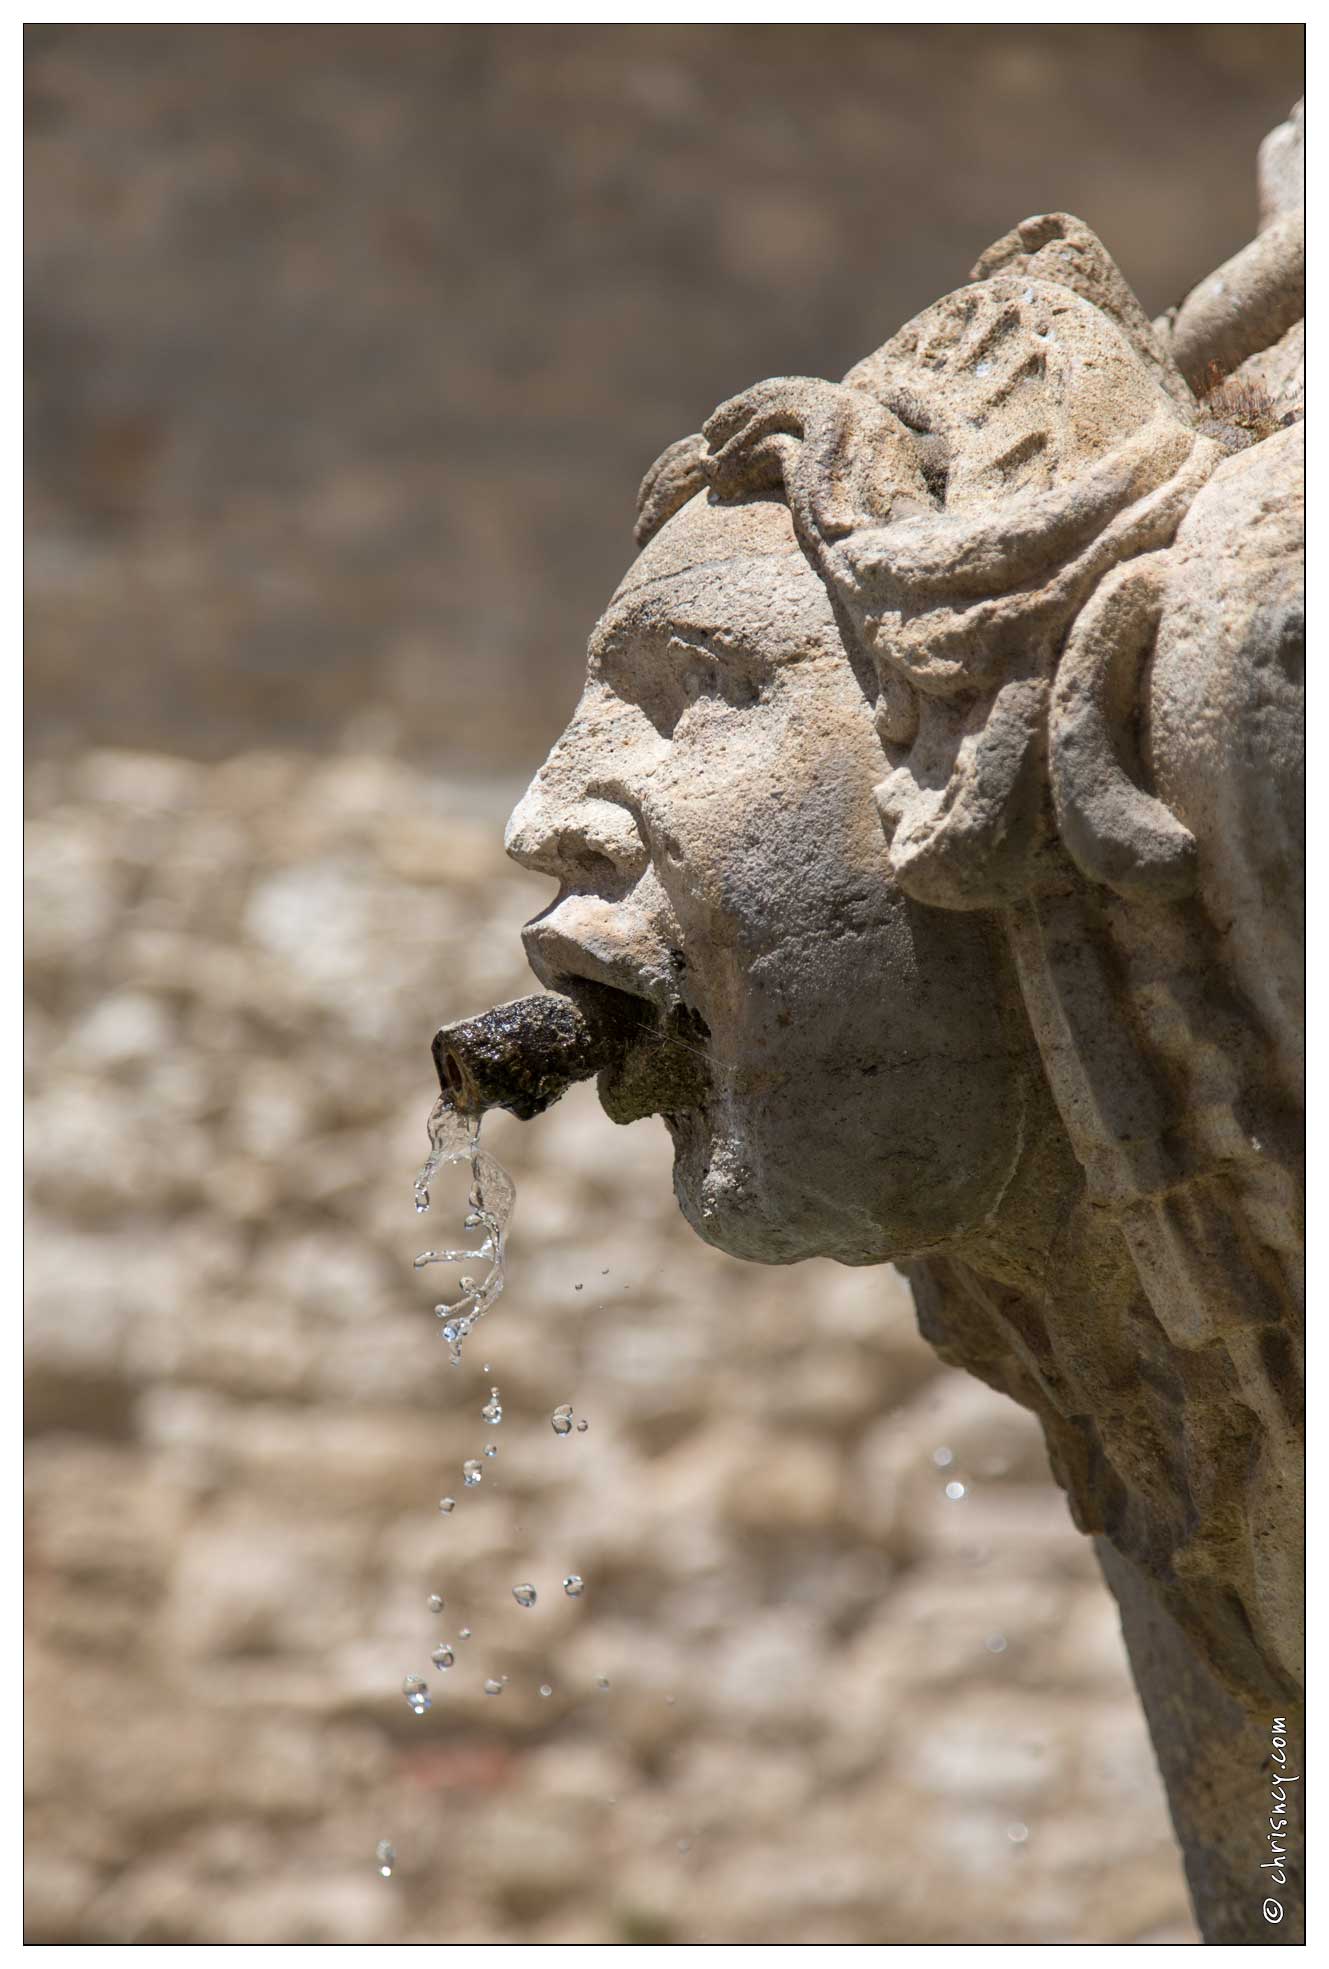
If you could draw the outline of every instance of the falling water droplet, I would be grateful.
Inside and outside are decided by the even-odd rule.
[[[966,1486],[958,1480],[953,1480],[946,1484],[944,1492],[946,1498],[952,1501],[958,1501],[964,1498],[966,1494]]]
[[[954,1460],[954,1453],[949,1447],[941,1446],[932,1451],[932,1460],[937,1467],[944,1468],[952,1464]]]
[[[572,1404],[558,1405],[553,1412],[551,1419],[551,1425],[556,1435],[565,1436],[572,1431]]]
[[[579,1433],[586,1433],[589,1427],[589,1423],[587,1419],[583,1417],[577,1421],[576,1428]]]
[[[474,1487],[480,1484],[482,1480],[482,1469],[478,1459],[468,1459],[463,1463],[462,1468],[464,1483],[465,1487]]]
[[[608,1691],[610,1687],[610,1682],[608,1677],[603,1675],[596,1678],[596,1688],[603,1692]]]
[[[402,1692],[409,1706],[416,1715],[422,1715],[431,1707],[431,1700],[425,1679],[417,1674],[409,1674],[404,1677],[402,1684]]]
[[[1008,1644],[1005,1636],[999,1632],[994,1632],[985,1638],[985,1649],[996,1656],[1005,1652]]]
[[[483,1455],[488,1458],[493,1458],[497,1456],[498,1452],[498,1446],[494,1443],[489,1443],[484,1446]]]
[[[579,1291],[583,1290],[583,1285],[580,1281],[574,1284],[574,1290]]]
[[[481,1418],[494,1427],[502,1423],[503,1417],[503,1411],[499,1388],[491,1387],[489,1400],[481,1410]]]
[[[527,1581],[513,1586],[512,1591],[513,1596],[519,1605],[525,1608],[533,1607],[537,1602],[538,1595],[536,1587]]]
[[[503,1681],[489,1677],[483,1685],[485,1695],[496,1696],[502,1693]]]
[[[549,1698],[553,1692],[551,1685],[547,1684],[540,1684],[539,1691],[539,1695],[543,1698]]]
[[[396,1859],[396,1853],[393,1845],[389,1840],[385,1839],[379,1841],[376,1847],[376,1860],[380,1874],[385,1878],[390,1878]]]
[[[459,1639],[464,1640],[471,1638],[472,1630],[469,1626],[463,1626],[459,1631]]]
[[[572,1574],[564,1578],[562,1583],[565,1594],[569,1597],[580,1597],[584,1590],[584,1582],[581,1576]]]
[[[444,1496],[439,1501],[439,1510],[442,1515],[450,1515],[455,1508],[456,1500],[450,1496]]]
[[[446,1643],[440,1643],[431,1653],[430,1659],[434,1666],[441,1671],[446,1671],[454,1665],[455,1655],[451,1646]]]
[[[1009,1823],[1006,1829],[1006,1835],[1009,1841],[1014,1844],[1023,1844],[1028,1840],[1029,1832],[1027,1825],[1019,1821]]]
[[[431,1593],[428,1597],[426,1605],[429,1611],[434,1614],[438,1614],[444,1610],[445,1603],[442,1595],[437,1593]]]

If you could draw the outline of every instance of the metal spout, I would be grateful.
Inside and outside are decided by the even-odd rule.
[[[504,1108],[522,1119],[531,1119],[557,1101],[573,1083],[590,1077],[619,1058],[629,1036],[621,1015],[616,1016],[587,993],[587,1009],[556,993],[541,993],[501,1005],[484,1014],[447,1025],[436,1033],[432,1049],[441,1089],[460,1113],[477,1116],[494,1107]],[[607,1000],[621,1000],[624,994],[606,993]]]

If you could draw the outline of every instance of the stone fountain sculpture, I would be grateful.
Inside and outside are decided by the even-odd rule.
[[[615,1121],[662,1113],[673,1140],[680,1206],[703,1239],[746,1260],[898,1263],[912,1282],[922,1332],[944,1356],[1036,1411],[1077,1526],[1094,1537],[1120,1615],[1207,1940],[1297,1939],[1300,1879],[1270,1837],[1270,1777],[1300,1775],[1302,563],[1300,111],[1262,146],[1259,237],[1170,316],[1151,323],[1095,235],[1064,214],[1027,220],[983,255],[970,282],[923,312],[839,383],[781,377],[739,395],[662,456],[641,487],[635,561],[592,637],[586,690],[572,722],[510,821],[508,851],[560,883],[558,899],[524,934],[536,976],[576,1008],[566,1067],[523,1112],[591,1069]],[[1270,1764],[1276,1717],[1292,1762]]]

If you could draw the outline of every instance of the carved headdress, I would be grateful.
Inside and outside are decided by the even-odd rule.
[[[1223,452],[1196,429],[1196,402],[1105,249],[1078,221],[1060,215],[1028,222],[985,254],[973,283],[928,308],[837,386],[810,378],[774,379],[722,405],[698,437],[671,446],[648,475],[639,500],[639,543],[704,485],[725,501],[774,490],[786,497],[802,547],[827,586],[848,633],[876,667],[876,723],[891,769],[877,791],[895,876],[907,893],[936,906],[1004,907],[1055,878],[1049,784],[1066,846],[1088,874],[1138,892],[1180,894],[1193,880],[1193,845],[1187,831],[1130,780],[1106,721],[1106,698],[1123,684],[1078,648],[1060,692],[1053,690],[1073,622],[1103,579],[1122,563],[1166,545]]]

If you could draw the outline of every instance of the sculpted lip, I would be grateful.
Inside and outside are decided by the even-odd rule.
[[[653,976],[644,972],[636,955],[613,950],[611,937],[604,939],[609,948],[594,948],[555,920],[566,905],[558,904],[554,910],[524,926],[522,938],[531,970],[548,989],[574,994],[580,980],[608,988],[645,1002],[664,1015],[678,1008],[678,996],[662,975]]]
[[[677,1115],[704,1102],[710,1083],[704,1051],[709,1032],[703,1019],[687,1009],[666,966],[667,953],[662,946],[660,970],[654,974],[642,964],[639,949],[624,950],[622,929],[605,922],[603,913],[618,908],[582,897],[568,898],[522,931],[531,968],[546,987],[569,997],[591,1016],[606,1013],[605,994],[618,999],[626,1041],[616,1059],[601,1071],[597,1084],[601,1105],[614,1121],[626,1123],[654,1114]],[[565,916],[573,915],[581,935],[573,935]]]

